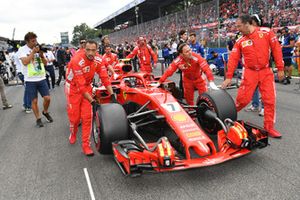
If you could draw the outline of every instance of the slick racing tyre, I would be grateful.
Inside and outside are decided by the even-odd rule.
[[[97,151],[102,154],[112,154],[112,142],[122,140],[128,139],[129,135],[129,127],[128,123],[127,116],[123,108],[120,104],[112,103],[104,104],[99,106],[93,118],[93,124],[92,133]]]
[[[217,133],[221,128],[221,127],[218,122],[214,121],[216,120],[206,119],[203,115],[203,110],[209,109],[209,110],[213,111],[222,122],[227,118],[231,119],[232,121],[236,121],[237,119],[237,112],[236,107],[234,101],[230,95],[224,90],[212,90],[212,91],[204,93],[198,97],[197,104],[199,112],[197,117],[200,125],[208,134],[217,134]]]

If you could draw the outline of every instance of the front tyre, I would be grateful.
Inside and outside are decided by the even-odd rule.
[[[214,120],[208,119],[205,118],[202,111],[204,111],[208,109],[212,111],[216,114],[218,118],[224,122],[224,120],[228,118],[232,120],[232,121],[236,121],[237,119],[237,112],[236,107],[234,101],[230,95],[224,90],[214,90],[204,93],[199,96],[197,101],[197,105],[200,111],[197,117],[201,127],[209,134],[217,134],[218,131],[221,130],[221,125],[220,127],[219,123]]]
[[[120,104],[112,103],[106,104],[101,104],[98,108],[94,116],[93,121],[93,127],[92,132],[96,148],[99,153],[104,154],[112,154],[112,142],[122,140],[128,139],[129,135],[129,127],[126,112]]]

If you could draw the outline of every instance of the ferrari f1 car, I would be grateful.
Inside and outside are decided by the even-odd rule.
[[[161,87],[157,87],[159,77],[155,77],[151,74],[143,73],[124,73],[113,85],[119,104],[109,103],[110,98],[104,87],[100,87],[95,90],[95,98],[101,103],[94,114],[92,134],[98,151],[102,154],[113,154],[116,162],[124,175],[136,176],[148,171],[161,172],[179,170],[213,165],[246,155],[257,148],[262,148],[268,145],[268,134],[264,129],[250,123],[237,119],[237,113],[234,102],[230,95],[224,90],[211,91],[200,95],[195,106],[188,105],[177,98],[175,83],[169,80]]]

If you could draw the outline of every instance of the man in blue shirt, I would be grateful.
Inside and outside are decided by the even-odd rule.
[[[189,36],[189,41],[190,41],[189,45],[193,52],[194,52],[201,55],[204,59],[204,49],[202,45],[198,42],[197,41],[196,34],[195,32],[191,32]]]
[[[293,35],[289,33],[289,31],[288,27],[284,27],[282,30],[283,35],[282,38],[282,48],[283,58],[285,69],[287,76],[287,84],[290,84],[290,81],[292,73],[293,68],[292,66],[292,62],[293,50],[295,43],[295,39]]]
[[[220,56],[217,52],[213,51],[210,53],[212,54],[212,58],[211,58],[209,63],[213,64],[217,67],[218,71],[218,73],[220,76],[224,76],[224,60],[221,54]]]

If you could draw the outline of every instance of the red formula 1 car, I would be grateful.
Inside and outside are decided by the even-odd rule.
[[[121,76],[119,82],[115,82],[113,86],[120,104],[112,103],[108,103],[110,99],[104,87],[97,88],[95,96],[101,102],[94,116],[93,123],[93,135],[97,150],[103,154],[113,154],[116,162],[120,168],[124,175],[128,175],[135,176],[147,171],[154,171],[159,172],[179,170],[213,165],[246,155],[256,148],[262,148],[268,146],[268,138],[267,133],[264,129],[247,122],[237,120],[237,114],[234,102],[229,94],[223,90],[213,91],[205,93],[198,98],[196,106],[190,106],[185,104],[176,98],[176,94],[175,83],[170,81],[163,84],[163,87],[157,87],[159,77],[155,77],[151,74],[143,73],[128,73]]]

